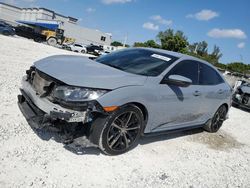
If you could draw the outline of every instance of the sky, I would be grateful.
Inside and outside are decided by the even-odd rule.
[[[53,10],[64,15],[74,17],[79,19],[79,25],[86,27],[100,30],[108,33],[112,33],[113,40],[123,42],[126,35],[128,38],[127,43],[131,45],[135,42],[143,42],[151,39],[156,40],[156,36],[159,31],[163,31],[169,28],[176,30],[182,30],[187,37],[190,43],[198,42],[204,40],[208,42],[210,53],[214,45],[219,46],[223,55],[219,62],[225,63],[236,62],[234,61],[250,64],[250,0],[3,0],[3,2],[22,7],[42,7]]]

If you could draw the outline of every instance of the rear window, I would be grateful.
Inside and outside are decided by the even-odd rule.
[[[218,73],[211,67],[203,63],[200,63],[200,75],[199,82],[200,80],[200,85],[216,85],[224,82],[224,81]]]
[[[179,58],[173,56],[144,49],[135,49],[133,48],[111,53],[107,55],[97,58],[96,61],[103,64],[116,68],[123,71],[135,74],[149,76],[157,76],[160,74],[174,62]]]

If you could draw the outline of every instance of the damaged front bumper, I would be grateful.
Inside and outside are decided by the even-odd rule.
[[[97,112],[96,103],[93,102],[88,104],[87,108],[82,111],[73,110],[61,106],[50,101],[45,97],[40,97],[27,80],[24,77],[22,81],[22,86],[20,90],[22,95],[18,95],[18,104],[20,109],[27,120],[31,123],[33,127],[38,128],[42,128],[48,125],[53,125],[54,122],[75,123],[86,123],[92,121],[93,116],[93,112]]]
[[[250,99],[247,103],[243,103],[242,100],[238,99],[240,98],[233,97],[232,101],[232,105],[236,107],[239,107],[244,108],[248,110],[250,110]]]

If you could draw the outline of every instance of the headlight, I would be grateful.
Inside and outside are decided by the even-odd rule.
[[[87,101],[96,99],[98,98],[107,92],[107,90],[93,89],[86,88],[82,88],[67,86],[57,86],[53,91],[52,96],[57,99],[72,102],[83,101]]]

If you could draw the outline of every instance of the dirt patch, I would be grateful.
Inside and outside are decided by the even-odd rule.
[[[242,147],[245,145],[239,142],[232,136],[226,132],[224,131],[220,131],[216,133],[212,133],[202,132],[204,133],[194,135],[189,138],[191,142],[196,142],[207,145],[210,148],[216,150],[223,150],[227,151],[228,150]]]

